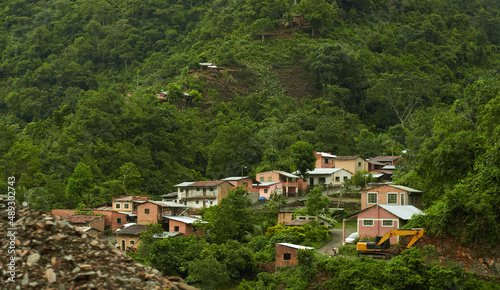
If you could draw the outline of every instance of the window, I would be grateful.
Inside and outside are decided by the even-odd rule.
[[[319,177],[319,183],[322,184],[326,182],[326,181],[325,177]]]
[[[260,181],[264,181],[264,177],[260,177]]]
[[[344,176],[343,179],[345,181],[349,178],[346,176]]]
[[[393,227],[393,220],[383,220],[382,225],[384,227]]]
[[[411,195],[410,196],[410,204],[418,204],[418,200],[417,196]]]
[[[129,209],[129,203],[125,203],[124,205],[124,209]]]
[[[200,188],[195,189],[198,191],[200,191]]]
[[[370,204],[377,204],[378,200],[378,194],[376,193],[368,193],[367,203]]]
[[[268,177],[268,181],[271,182],[272,181],[272,177]]]
[[[123,223],[122,222],[122,218],[120,217],[119,217],[116,219],[116,223],[119,224]]]
[[[150,209],[145,209],[145,214],[149,214],[150,213]]]
[[[197,199],[196,204],[199,204],[199,201]]]
[[[183,190],[181,187],[180,192],[184,192],[184,188]]]
[[[336,182],[339,182],[340,181],[340,177],[338,176],[336,176],[335,179]]]
[[[397,204],[397,193],[388,193],[387,196],[387,203],[390,204]]]
[[[374,224],[374,220],[363,220],[363,226],[373,226]]]
[[[130,241],[130,245],[134,245],[135,241],[131,240]]]
[[[329,160],[325,158],[324,161],[325,164],[328,164]]]
[[[401,193],[401,205],[405,205],[405,197],[404,193]]]
[[[210,191],[214,191],[214,188],[210,188]]]
[[[115,207],[116,209],[120,209],[121,208],[121,204],[119,203],[115,203]]]
[[[358,167],[361,167],[361,162],[358,162]]]
[[[291,253],[284,253],[283,256],[283,260],[291,260]]]
[[[213,203],[213,201],[210,201],[211,206]]]
[[[174,226],[174,232],[179,232],[179,226]]]
[[[268,193],[268,189],[264,189],[264,193],[268,194],[266,193]]]

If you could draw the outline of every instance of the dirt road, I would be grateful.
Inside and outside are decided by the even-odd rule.
[[[332,240],[323,245],[323,246],[316,251],[321,254],[330,256],[334,254],[333,253],[332,248],[337,248],[342,245],[342,229],[333,229],[329,231],[332,233]],[[347,229],[346,230],[346,237],[347,237],[352,233],[355,231]]]

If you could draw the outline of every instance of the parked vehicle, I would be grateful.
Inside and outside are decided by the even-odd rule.
[[[353,233],[346,238],[345,241],[346,244],[350,243],[354,243],[355,240],[359,238],[358,232],[355,232]]]

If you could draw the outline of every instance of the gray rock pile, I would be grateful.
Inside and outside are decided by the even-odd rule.
[[[104,241],[96,240],[84,233],[78,231],[71,225],[58,217],[41,212],[35,212],[25,208],[17,207],[14,223],[10,225],[12,214],[9,216],[7,196],[0,195],[0,269],[1,275],[0,288],[27,289],[171,289],[197,289],[185,284],[181,278],[175,277],[165,278],[156,270],[138,263]]]

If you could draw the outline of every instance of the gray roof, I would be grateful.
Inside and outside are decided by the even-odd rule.
[[[287,243],[277,243],[277,244],[285,246],[292,248],[299,249],[315,249],[312,247],[310,247],[298,245]]]
[[[241,177],[240,176],[236,177],[228,177],[220,180],[229,181],[235,181],[245,179],[249,178],[247,177],[249,176],[245,176]]]
[[[154,201],[150,200],[149,202],[153,203],[154,204],[159,205],[163,207],[177,207],[184,208],[188,207],[188,206],[173,202],[163,201]]]
[[[123,226],[115,232],[116,234],[125,235],[140,235],[141,232],[147,230],[147,226],[146,225],[132,224],[128,224]]]
[[[119,213],[127,215],[133,217],[138,215],[136,214],[134,214],[131,212],[118,211]]]
[[[277,181],[275,182],[261,182],[258,184],[252,184],[255,186],[263,186],[263,187],[272,185],[276,184],[281,183],[281,181]]]
[[[422,191],[411,188],[405,186],[399,185],[395,185],[391,184],[390,186],[406,191],[412,193],[412,192],[415,193],[422,193]]]
[[[160,197],[164,198],[168,198],[172,197],[173,198],[178,196],[178,192],[171,192],[173,193],[169,193],[161,195]]]
[[[411,205],[385,205],[379,204],[379,206],[391,213],[404,220],[410,220],[413,215],[418,214],[424,214],[421,210]]]
[[[292,178],[300,178],[299,176],[289,173],[281,171],[280,170],[279,174]]]
[[[177,187],[183,187],[188,186],[196,182],[183,182],[174,186]]]
[[[334,155],[330,154],[331,153],[321,152],[317,152],[318,155],[319,153],[322,157],[331,158],[335,158],[338,156]]]
[[[386,165],[381,168],[384,170],[395,170],[395,166],[393,165]]]
[[[181,222],[187,224],[191,224],[196,221],[203,222],[202,220],[196,218],[184,216],[163,216],[169,219]]]
[[[344,170],[348,172],[348,171],[342,168],[317,168],[312,171],[307,171],[307,174],[310,175],[328,175],[333,174],[339,171]]]
[[[167,232],[165,231],[160,234],[158,233],[153,235],[153,238],[163,239],[166,238],[176,236],[180,234],[181,233],[175,232]]]

